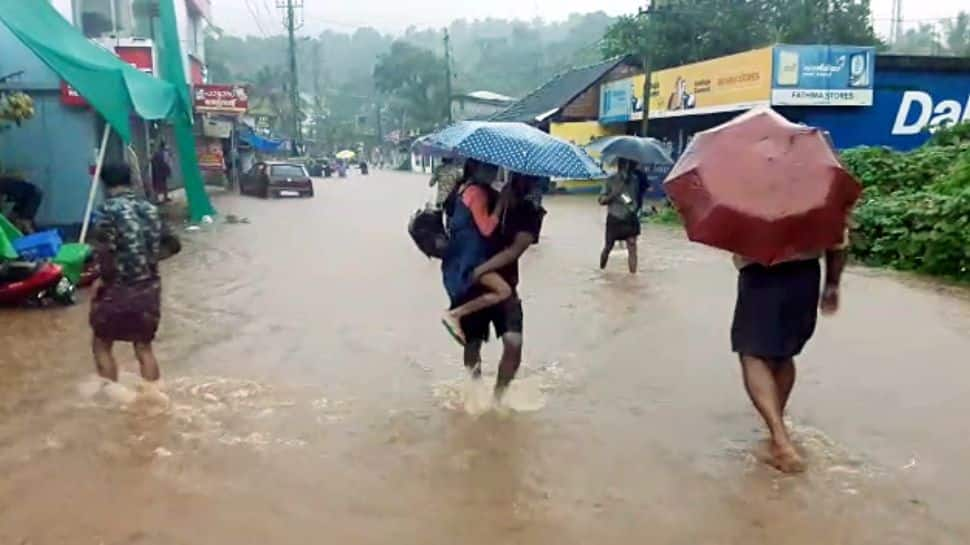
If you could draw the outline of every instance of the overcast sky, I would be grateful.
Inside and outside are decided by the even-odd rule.
[[[548,20],[561,20],[571,13],[601,10],[611,14],[631,13],[646,2],[642,0],[339,0],[304,0],[306,21],[302,34],[313,35],[324,29],[352,31],[356,27],[371,26],[385,32],[399,32],[411,25],[422,27],[441,27],[458,18],[476,19],[486,17],[532,19],[538,16]],[[232,34],[275,34],[281,32],[280,14],[275,8],[276,0],[213,0],[215,24]],[[918,21],[935,22],[940,18],[953,16],[962,8],[970,11],[970,0],[904,0],[906,27],[916,26]],[[878,33],[887,35],[892,15],[892,0],[871,0]]]

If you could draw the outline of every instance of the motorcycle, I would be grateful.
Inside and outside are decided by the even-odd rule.
[[[72,305],[76,302],[76,288],[64,275],[61,266],[47,262],[5,261],[0,263],[0,305],[10,305],[27,304],[42,305],[52,302],[67,306]]]

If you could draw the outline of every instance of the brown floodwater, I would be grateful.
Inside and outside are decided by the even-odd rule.
[[[525,366],[504,408],[490,407],[487,387],[465,381],[458,350],[436,321],[446,302],[435,263],[420,256],[404,231],[408,215],[428,195],[425,177],[380,172],[341,180],[319,180],[315,200],[270,202],[228,195],[216,198],[220,210],[249,220],[184,233],[185,252],[164,265],[164,312],[158,345],[170,406],[140,401],[127,405],[95,389],[88,347],[87,298],[74,308],[0,311],[0,545],[205,545],[341,543],[464,544],[942,544],[970,542],[970,297],[966,290],[885,272],[855,269],[846,275],[843,312],[823,322],[801,362],[790,418],[810,466],[804,476],[783,476],[759,462],[765,435],[746,399],[727,339],[736,278],[728,256],[687,242],[679,230],[650,226],[644,231],[641,274],[631,278],[618,251],[606,272],[596,270],[604,214],[589,197],[549,197],[544,237],[523,259],[526,342]],[[119,350],[130,389],[137,387],[131,351]],[[493,376],[498,346],[486,349],[486,370]]]

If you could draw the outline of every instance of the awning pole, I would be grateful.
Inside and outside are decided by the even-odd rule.
[[[101,174],[106,152],[108,141],[111,131],[111,126],[106,121],[100,148],[99,154],[92,180],[86,205],[79,242],[84,244],[90,225],[90,220],[97,192],[98,184]]]

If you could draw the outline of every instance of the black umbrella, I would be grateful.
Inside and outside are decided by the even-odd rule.
[[[586,147],[588,152],[600,154],[605,162],[615,158],[627,159],[645,165],[655,165],[670,166],[674,163],[661,143],[655,139],[630,136],[613,136],[601,138],[593,142]]]

